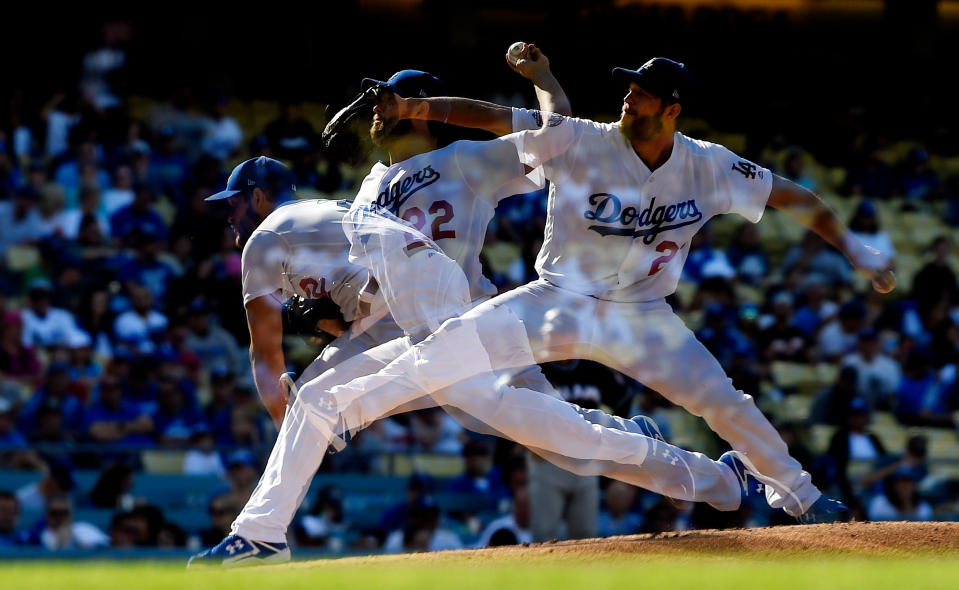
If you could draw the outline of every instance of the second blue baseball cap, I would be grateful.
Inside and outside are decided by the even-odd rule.
[[[385,82],[370,78],[364,78],[361,83],[361,90],[365,91],[374,86],[385,87],[401,97],[420,97],[445,96],[447,92],[445,85],[436,76],[424,71],[408,69],[397,72]]]
[[[648,92],[661,98],[667,98],[679,102],[686,101],[693,85],[692,76],[684,64],[664,57],[654,57],[635,70],[618,67],[613,70],[614,79],[635,83]]]
[[[244,191],[252,191],[255,187],[272,194],[278,203],[288,200],[295,192],[296,188],[291,170],[284,164],[274,159],[263,156],[244,161],[235,167],[228,178],[225,190],[219,192],[206,198],[205,201],[217,201],[229,198]]]

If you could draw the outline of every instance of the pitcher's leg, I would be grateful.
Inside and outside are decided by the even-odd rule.
[[[581,475],[604,475],[666,495],[680,499],[707,502],[721,510],[732,510],[739,506],[740,497],[739,488],[731,471],[723,465],[699,453],[693,453],[636,433],[604,427],[587,421],[576,406],[544,394],[521,388],[496,388],[492,386],[494,375],[474,378],[433,394],[436,403],[460,409],[489,427],[490,431],[520,444],[565,470]]]
[[[811,482],[811,477],[789,453],[785,443],[775,429],[755,405],[752,397],[736,390],[718,362],[670,309],[635,313],[629,320],[636,343],[631,347],[625,342],[610,342],[604,347],[613,367],[657,391],[670,401],[705,419],[710,428],[750,460],[763,475],[778,482],[766,487],[768,501],[773,508],[782,508],[795,517],[801,514],[822,494]],[[621,308],[628,304],[609,304]]]

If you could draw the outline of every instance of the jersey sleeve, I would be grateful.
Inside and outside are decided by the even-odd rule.
[[[457,169],[475,197],[495,202],[497,195],[503,195],[502,189],[505,185],[521,181],[525,176],[525,170],[517,155],[517,151],[513,143],[502,137],[488,141],[459,141],[454,144],[454,157]]]
[[[726,196],[726,206],[722,212],[735,213],[755,224],[761,219],[771,192],[773,176],[769,170],[737,155],[723,146],[714,145],[711,154],[717,177],[717,191]]]
[[[243,300],[245,304],[259,297],[270,294],[283,288],[284,270],[284,263],[288,258],[288,247],[285,241],[277,234],[269,231],[256,231],[244,247],[241,260]]]
[[[512,131],[517,132],[527,130],[533,130],[543,127],[543,119],[542,112],[537,110],[513,107],[512,110]]]
[[[548,113],[548,118],[545,124],[532,130],[521,131],[505,136],[501,139],[511,142],[514,146],[522,163],[534,169],[550,162],[554,165],[561,161],[571,147],[589,127],[589,122],[579,119]]]

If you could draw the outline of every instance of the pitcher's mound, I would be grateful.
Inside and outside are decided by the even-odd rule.
[[[636,558],[669,555],[680,557],[693,557],[698,555],[747,554],[774,557],[796,555],[805,552],[851,556],[900,556],[913,554],[932,555],[959,554],[959,522],[886,522],[882,523],[850,523],[721,530],[710,530],[638,535],[459,551],[351,558],[336,560],[337,564],[375,563],[384,564],[401,560],[406,562],[467,563],[479,565],[487,561],[531,561],[585,557],[596,559]],[[309,567],[325,563],[321,562],[302,562],[295,565]]]

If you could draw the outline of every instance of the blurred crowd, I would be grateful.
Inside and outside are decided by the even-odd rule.
[[[30,544],[49,548],[210,545],[220,539],[251,490],[275,432],[253,389],[246,349],[248,338],[240,292],[240,254],[221,215],[202,199],[223,187],[228,171],[241,159],[265,154],[290,162],[303,195],[337,198],[350,195],[367,169],[333,159],[316,140],[319,125],[296,100],[279,103],[267,124],[253,129],[232,115],[226,96],[180,88],[136,111],[115,82],[125,66],[122,45],[108,35],[102,46],[83,57],[81,83],[36,104],[17,91],[6,94],[0,122],[0,471],[37,471],[37,481],[13,490],[0,483],[0,545]],[[682,289],[669,301],[726,369],[736,386],[770,407],[800,393],[777,382],[777,366],[834,367],[834,383],[813,395],[806,414],[777,424],[818,485],[843,497],[863,519],[931,519],[936,498],[929,496],[928,428],[954,435],[959,404],[959,289],[956,282],[953,232],[906,237],[923,261],[892,296],[879,296],[854,275],[844,257],[810,232],[794,240],[765,236],[752,224],[735,220],[709,225],[698,235],[684,272]],[[295,529],[298,543],[335,550],[379,548],[386,551],[433,549],[574,537],[777,522],[761,505],[728,514],[671,502],[617,482],[571,476],[507,443],[471,435],[446,413],[434,408],[379,421],[357,436],[350,452],[325,462],[324,471],[373,473],[378,455],[393,453],[439,454],[461,458],[463,472],[438,478],[417,473],[405,483],[406,498],[363,527],[351,527],[342,490],[333,484],[309,498]],[[744,154],[811,189],[837,195],[853,233],[894,260],[903,242],[891,238],[881,211],[928,214],[953,227],[959,220],[959,175],[945,175],[921,145],[897,155],[885,137],[865,137],[838,177],[818,175],[814,156],[780,138],[746,148]],[[534,279],[533,263],[545,229],[544,191],[505,200],[489,230],[483,259],[488,274],[502,291]],[[132,479],[146,469],[140,451],[166,448],[182,452],[182,474],[222,478],[224,489],[211,492],[206,507],[209,522],[175,522],[130,494]],[[671,406],[655,393],[597,364],[572,361],[545,366],[546,375],[570,401],[627,416],[644,412],[671,429]],[[889,416],[898,425],[925,428],[899,448],[887,448],[870,427],[873,415]],[[825,453],[813,454],[803,442],[813,424],[833,427]],[[106,528],[73,518],[77,507],[114,510]],[[317,343],[292,342],[290,359],[310,359],[318,350]],[[76,471],[99,473],[91,489],[77,487]],[[869,463],[851,478],[849,465]]]

